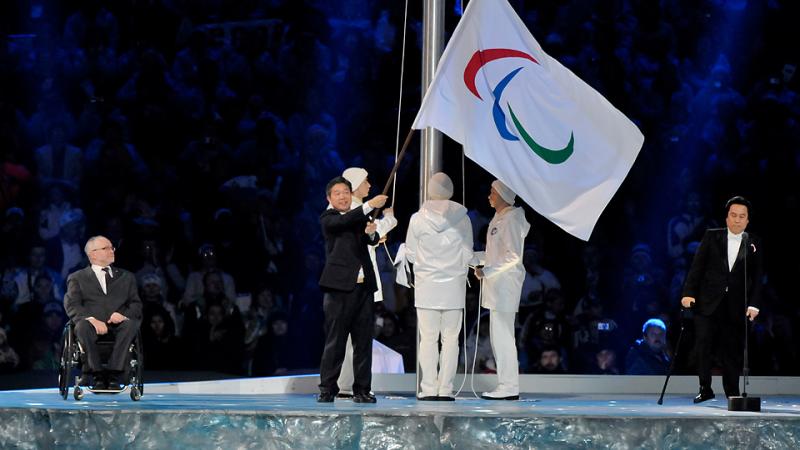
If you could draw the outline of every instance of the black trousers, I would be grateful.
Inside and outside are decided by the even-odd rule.
[[[374,329],[374,292],[362,283],[351,292],[326,292],[323,300],[325,343],[320,366],[320,392],[335,394],[339,391],[337,383],[344,358],[348,334],[351,335],[353,347],[353,365],[354,373],[353,394],[365,394],[371,391],[372,342]]]
[[[695,335],[695,344],[699,382],[701,389],[706,388],[710,389],[712,380],[711,373],[714,354],[718,355],[722,367],[724,392],[728,396],[736,396],[740,395],[739,378],[743,364],[744,336],[745,319],[743,307],[734,309],[741,312],[741,316],[737,315],[727,309],[724,301],[711,316],[705,316],[698,314],[694,315]]]
[[[129,319],[117,324],[107,324],[108,329],[108,333],[114,341],[113,349],[106,365],[106,370],[121,372],[124,370],[129,347],[131,343],[136,336],[140,325],[140,320]],[[97,344],[98,336],[94,327],[88,320],[81,320],[75,326],[75,334],[83,349],[86,355],[86,365],[83,369],[84,372],[103,372],[102,362]]]

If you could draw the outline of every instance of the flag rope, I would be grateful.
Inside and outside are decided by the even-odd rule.
[[[408,16],[408,0],[406,0],[405,5],[403,25],[403,31],[401,55],[401,59],[399,87],[399,93],[397,114],[396,137],[395,162],[398,161],[400,142],[400,131],[403,95],[404,73],[406,50],[407,22]],[[396,176],[393,181],[391,203],[392,209],[394,206],[396,195]]]

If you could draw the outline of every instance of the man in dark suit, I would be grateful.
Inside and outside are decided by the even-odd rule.
[[[138,294],[135,275],[127,271],[111,267],[115,257],[115,249],[109,240],[102,236],[94,236],[87,241],[84,250],[91,264],[87,267],[71,274],[67,280],[67,292],[64,298],[64,306],[69,317],[75,328],[75,333],[86,354],[86,363],[83,368],[82,384],[89,384],[89,376],[95,377],[95,388],[119,389],[120,376],[123,372],[129,346],[139,330],[142,314],[142,304]],[[98,337],[108,334],[114,336],[114,346],[104,371],[97,346]]]
[[[388,198],[384,195],[379,195],[351,211],[351,185],[344,177],[336,177],[329,182],[326,188],[326,196],[330,206],[321,216],[322,233],[325,240],[326,260],[319,283],[324,292],[323,307],[325,318],[325,343],[320,368],[320,389],[319,402],[332,402],[338,392],[337,382],[343,362],[348,334],[352,336],[354,374],[353,401],[357,403],[375,403],[376,399],[371,393],[371,372],[373,321],[373,297],[377,284],[367,246],[376,245],[379,239],[376,223],[368,221],[368,215],[373,209],[382,207]]]
[[[712,348],[715,337],[719,344],[719,354],[723,371],[723,386],[727,397],[739,395],[739,377],[742,367],[743,345],[746,327],[745,317],[752,321],[759,314],[761,280],[762,276],[762,254],[759,238],[745,232],[749,219],[751,204],[744,198],[736,195],[727,202],[726,228],[707,230],[697,250],[691,267],[687,275],[683,290],[682,307],[694,309],[695,341],[700,390],[693,402],[698,403],[714,398],[711,382]]]

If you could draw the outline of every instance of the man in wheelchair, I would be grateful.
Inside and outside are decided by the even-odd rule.
[[[94,236],[89,239],[83,248],[91,265],[73,273],[67,278],[67,291],[64,298],[64,307],[74,328],[75,336],[85,352],[85,363],[82,367],[83,371],[79,384],[85,386],[91,386],[92,380],[96,389],[120,390],[128,350],[139,329],[142,316],[142,303],[138,295],[136,279],[132,273],[111,266],[115,259],[115,249],[109,240],[102,236]],[[101,336],[104,340],[109,337],[113,338],[113,349],[104,368],[97,343]]]

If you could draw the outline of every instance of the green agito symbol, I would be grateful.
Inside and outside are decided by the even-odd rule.
[[[574,133],[571,133],[568,144],[563,149],[555,150],[549,149],[538,144],[523,127],[516,116],[509,104],[509,111],[515,127],[523,139],[532,151],[547,162],[553,164],[560,164],[564,162],[573,154],[574,148]]]
[[[494,48],[483,50],[479,50],[474,53],[465,67],[464,74],[464,82],[467,89],[477,98],[482,100],[476,85],[476,79],[477,73],[483,66],[492,61],[507,58],[519,58],[526,59],[538,65],[539,63],[532,55],[518,50],[502,48]],[[525,129],[509,104],[507,105],[515,128],[522,139],[534,153],[550,164],[561,164],[571,157],[574,152],[574,132],[571,132],[568,144],[563,149],[549,149],[537,143]],[[513,78],[523,67],[519,67],[506,75],[495,87],[492,92],[494,99],[492,110],[493,119],[498,132],[503,140],[514,141],[519,141],[520,137],[511,132],[506,125],[506,115],[500,105],[502,94],[504,90]]]

